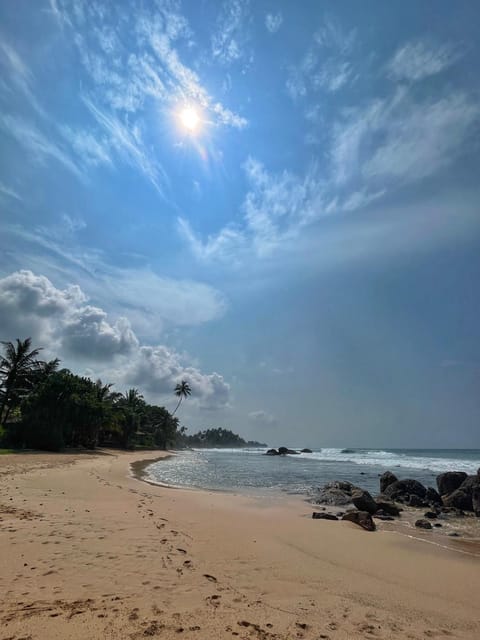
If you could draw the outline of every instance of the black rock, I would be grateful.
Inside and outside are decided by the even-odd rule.
[[[312,450],[308,448],[305,448],[301,450],[301,453],[312,453]]]
[[[431,505],[441,506],[443,504],[442,499],[439,493],[432,487],[428,487],[427,490],[425,497],[425,500]]]
[[[419,528],[428,529],[432,529],[432,525],[428,520],[422,519],[420,519],[415,522],[415,526]]]
[[[358,525],[364,529],[368,531],[376,531],[376,526],[371,515],[365,511],[350,511],[343,516],[342,519],[343,520],[352,522]]]
[[[447,534],[448,536],[453,537],[460,537],[460,534],[457,532],[451,532]]]
[[[467,477],[467,474],[464,472],[446,472],[439,475],[436,480],[438,489],[440,495],[447,495],[458,489]]]
[[[405,500],[407,495],[415,495],[420,498],[424,499],[427,491],[425,487],[419,482],[413,479],[407,479],[403,480],[398,480],[387,486],[383,493],[385,496],[395,500],[401,498]]]
[[[298,455],[299,453],[298,451],[292,450],[286,447],[279,447],[278,449],[278,453],[281,455],[289,455],[293,454],[294,455]]]
[[[474,486],[472,490],[472,506],[476,517],[480,517],[480,483],[478,486]]]
[[[378,509],[382,511],[391,516],[399,516],[402,509],[400,508],[392,502],[388,501],[381,501],[377,498],[376,502]]]
[[[376,503],[371,495],[368,491],[358,490],[354,490],[352,493],[352,501],[355,507],[361,511],[366,511],[371,514],[374,514],[378,509],[377,503]]]
[[[383,521],[394,521],[395,519],[393,516],[385,514],[382,514],[378,512],[375,515],[374,513],[374,518],[379,519]]]
[[[316,493],[312,498],[312,502],[316,504],[324,504],[336,506],[344,506],[352,503],[352,491],[359,488],[351,484],[350,482],[335,481],[326,484],[324,487],[318,489]]]
[[[275,449],[269,449],[265,454],[265,455],[272,456],[276,456],[280,455],[278,451]]]
[[[429,511],[424,514],[425,518],[431,519],[435,519],[438,517],[436,512]]]
[[[385,489],[394,482],[398,482],[398,478],[391,472],[389,471],[385,471],[380,477],[380,493],[384,493]]]
[[[437,528],[441,528],[443,525],[440,523],[437,522],[432,525]]]
[[[333,520],[337,520],[339,519],[336,515],[328,513],[320,512],[313,512],[312,514],[312,518],[315,519]]]
[[[473,511],[472,492],[465,491],[460,488],[454,491],[450,494],[443,497],[443,502],[445,506],[450,507],[454,507],[459,510],[466,511]]]
[[[417,508],[428,506],[423,499],[418,496],[419,495],[412,494],[411,496],[410,494],[408,501],[407,501],[409,506]]]

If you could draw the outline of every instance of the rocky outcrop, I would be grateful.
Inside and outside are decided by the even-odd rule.
[[[428,520],[424,519],[420,519],[416,521],[415,524],[416,527],[429,530],[433,528],[431,522]]]
[[[393,483],[398,481],[398,479],[392,472],[388,471],[387,471],[380,476],[380,492],[383,493],[387,487]]]
[[[402,509],[392,502],[383,500],[377,500],[376,501],[377,509],[388,515],[393,516],[399,516]]]
[[[313,519],[333,520],[337,521],[339,518],[335,515],[330,513],[318,512],[313,512],[312,515],[312,519]]]
[[[303,448],[302,450],[301,448],[301,453],[312,453],[312,450],[308,448]]]
[[[280,455],[278,451],[275,449],[269,449],[265,454],[265,455],[272,456],[276,456]]]
[[[350,511],[342,516],[342,520],[352,522],[358,525],[364,529],[368,531],[376,531],[376,526],[371,515],[365,511]]]
[[[426,492],[425,499],[431,506],[440,506],[443,504],[442,499],[439,493],[432,487],[428,487]]]
[[[478,485],[473,487],[472,492],[472,505],[475,516],[480,518],[480,481]]]
[[[478,475],[479,474],[468,476],[462,472],[457,472],[463,474],[464,478],[462,482],[457,489],[447,494],[442,496],[443,504],[447,507],[453,507],[464,511],[477,512],[478,510],[478,506],[477,497],[480,490],[480,479]],[[475,501],[476,507],[474,507],[474,493],[475,495]]]
[[[446,472],[439,475],[436,480],[439,493],[441,496],[453,493],[457,489],[458,489],[467,477],[467,474],[464,472]]]
[[[281,455],[298,455],[299,453],[298,451],[292,450],[286,447],[282,447],[284,446],[278,448],[278,453]]]
[[[352,493],[352,502],[356,508],[360,511],[365,511],[372,515],[378,510],[377,504],[369,492],[359,489],[355,489]]]
[[[360,489],[349,482],[335,481],[326,484],[323,488],[319,488],[313,497],[312,502],[316,504],[323,504],[335,506],[343,506],[352,504],[352,492],[357,489]]]
[[[416,496],[419,498],[424,499],[428,490],[419,482],[413,479],[407,479],[403,480],[398,480],[388,485],[382,494],[391,499],[407,503],[409,502],[411,496]]]

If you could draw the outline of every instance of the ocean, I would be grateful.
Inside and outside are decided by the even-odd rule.
[[[314,489],[334,480],[349,481],[374,493],[379,493],[379,476],[388,469],[400,478],[413,478],[428,486],[436,486],[436,476],[445,471],[464,471],[473,475],[480,466],[480,450],[441,449],[355,449],[323,448],[307,454],[280,456],[265,456],[265,448],[245,449],[202,449],[182,451],[165,460],[156,462],[145,469],[148,481],[171,486],[227,491],[248,495],[297,494],[308,496]]]

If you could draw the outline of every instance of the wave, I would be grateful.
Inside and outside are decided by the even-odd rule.
[[[292,460],[300,461],[307,459],[325,463],[348,463],[363,466],[367,465],[376,466],[392,469],[399,468],[418,470],[426,470],[438,473],[455,470],[475,474],[480,465],[480,451],[460,452],[456,455],[454,451],[443,451],[441,456],[430,450],[395,451],[368,449],[338,448],[324,448],[315,450],[311,453],[303,453],[298,456],[286,456]],[[204,452],[247,455],[263,455],[268,448],[195,448],[192,452]],[[296,448],[298,452],[302,448]]]

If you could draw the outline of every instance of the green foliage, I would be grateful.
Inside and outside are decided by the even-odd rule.
[[[201,431],[191,436],[184,436],[183,441],[185,446],[196,447],[219,447],[217,448],[226,447],[238,448],[250,446],[252,447],[259,446],[257,447],[267,446],[265,444],[251,441],[247,442],[237,434],[236,434],[229,430],[222,428],[214,428]]]

